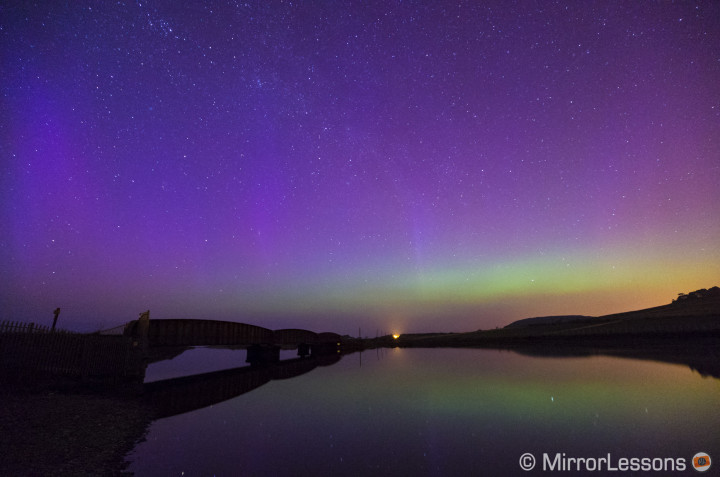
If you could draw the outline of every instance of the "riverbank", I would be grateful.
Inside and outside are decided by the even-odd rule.
[[[11,392],[3,391],[0,396],[0,448],[4,449],[0,457],[0,475],[45,476],[108,476],[131,475],[123,471],[127,465],[125,457],[145,435],[151,421],[151,412],[140,400],[130,396],[115,396],[94,392],[71,393],[66,392],[17,389]]]

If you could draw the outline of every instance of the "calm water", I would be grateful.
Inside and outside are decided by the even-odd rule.
[[[248,375],[242,379],[256,389],[217,404],[154,421],[146,440],[129,456],[130,470],[139,476],[178,475],[319,476],[528,475],[553,474],[542,469],[542,455],[596,458],[611,456],[614,467],[620,458],[682,458],[688,467],[694,454],[704,451],[714,458],[711,475],[720,469],[720,380],[701,376],[686,366],[608,357],[564,358],[530,357],[507,351],[464,349],[395,349],[350,354],[333,364],[290,366],[269,376]],[[194,349],[177,358],[150,366],[146,381],[243,365],[244,351]],[[534,471],[522,472],[519,457],[528,451],[538,459]],[[691,466],[681,472],[650,471],[644,475],[696,475]],[[203,397],[216,392],[211,389],[195,392]],[[181,403],[170,414],[193,404]],[[221,381],[213,389],[230,387]],[[617,471],[612,475],[632,475]]]

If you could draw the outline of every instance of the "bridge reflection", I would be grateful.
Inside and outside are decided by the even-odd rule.
[[[143,385],[143,398],[153,409],[155,419],[177,415],[196,410],[228,400],[251,391],[273,380],[289,379],[307,373],[319,366],[327,366],[337,363],[342,357],[338,354],[291,359],[260,366],[247,366],[147,383]]]

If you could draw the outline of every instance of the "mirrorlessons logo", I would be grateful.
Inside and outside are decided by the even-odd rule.
[[[566,471],[575,472],[582,471],[597,472],[654,471],[660,472],[679,471],[685,471],[689,466],[686,459],[681,457],[631,458],[625,458],[613,459],[610,453],[603,457],[569,457],[564,453],[547,454],[543,453],[541,471]],[[691,461],[692,468],[700,472],[706,472],[711,467],[711,460],[709,455],[701,452],[694,455]],[[519,465],[524,471],[532,471],[536,466],[536,457],[530,453],[525,453],[520,456]]]
[[[711,465],[710,455],[701,452],[696,454],[693,458],[692,464],[695,470],[702,472],[708,471]]]

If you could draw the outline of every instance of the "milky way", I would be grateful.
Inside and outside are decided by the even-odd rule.
[[[69,328],[94,329],[119,325],[148,308],[154,318],[210,318],[243,321],[273,328],[296,327],[340,332],[459,331],[498,326],[526,316],[563,313],[600,314],[666,303],[677,293],[720,284],[720,5],[716,2],[414,2],[148,2],[9,2],[0,8],[2,107],[0,111],[1,318],[49,323],[55,306],[63,309],[59,322]]]

